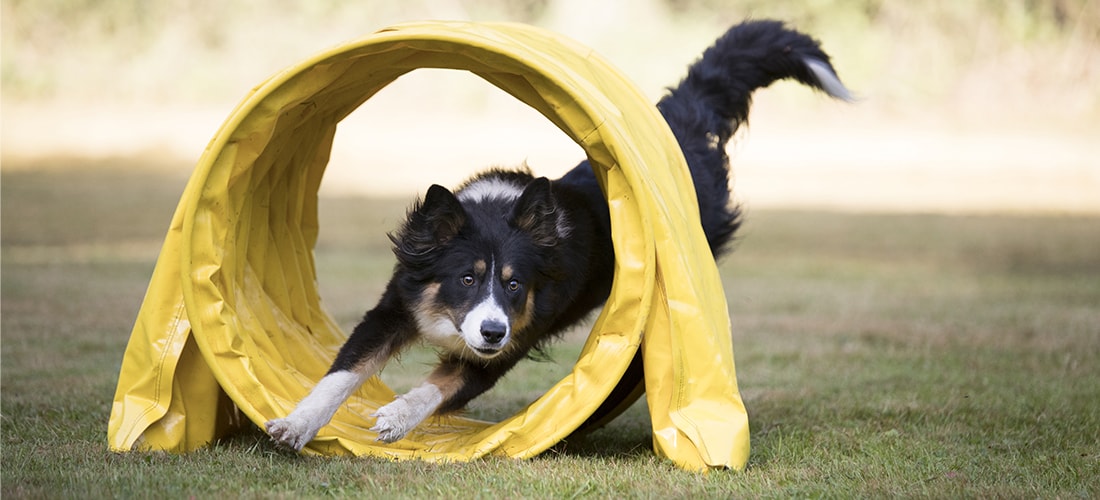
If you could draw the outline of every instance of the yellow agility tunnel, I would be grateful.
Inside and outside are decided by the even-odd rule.
[[[744,468],[750,450],[747,415],[737,388],[728,313],[720,278],[701,229],[691,178],[675,138],[654,106],[622,74],[588,48],[544,30],[517,24],[431,22],[399,25],[321,53],[279,73],[255,88],[235,109],[206,148],[178,204],[125,353],[108,428],[109,447],[115,451],[150,450],[189,452],[241,427],[286,416],[325,373],[346,336],[323,309],[316,282],[313,249],[320,229],[317,217],[318,193],[338,123],[366,100],[404,73],[421,68],[468,70],[539,111],[584,149],[604,189],[610,209],[616,261],[613,289],[571,373],[514,416],[493,424],[453,415],[431,417],[404,439],[389,445],[375,441],[370,414],[395,396],[376,376],[348,400],[304,452],[460,462],[493,453],[523,459],[542,452],[582,426],[609,397],[640,348],[644,362],[644,388],[651,417],[655,452],[685,469]]]

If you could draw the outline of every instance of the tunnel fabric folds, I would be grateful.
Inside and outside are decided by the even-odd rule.
[[[396,444],[377,443],[370,414],[395,396],[376,376],[355,393],[304,451],[308,453],[467,461],[490,453],[523,458],[541,453],[579,427],[609,395],[640,347],[644,360],[644,378],[656,452],[686,469],[744,468],[749,444],[747,416],[736,385],[728,314],[721,283],[701,229],[691,180],[677,143],[653,104],[616,70],[589,49],[545,30],[514,24],[432,22],[400,25],[324,52],[278,74],[256,87],[228,118],[204,152],[179,203],[127,348],[109,423],[108,438],[112,450],[194,450],[238,427],[285,416],[324,374],[346,336],[322,308],[314,272],[313,249],[318,233],[317,196],[338,122],[403,73],[424,67],[470,71],[539,111],[584,148],[606,192],[617,259],[613,289],[571,373],[516,415],[495,424],[454,416],[432,417]]]

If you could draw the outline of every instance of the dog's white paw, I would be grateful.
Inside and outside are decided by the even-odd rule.
[[[378,440],[383,442],[390,443],[400,440],[436,410],[442,402],[442,395],[437,387],[430,383],[425,383],[420,386],[399,397],[394,401],[382,407],[375,413],[370,416],[376,417],[376,423],[370,430],[378,434]]]
[[[384,406],[371,416],[376,417],[376,422],[371,431],[378,433],[378,440],[387,443],[391,443],[401,439],[421,422],[422,418],[418,419],[416,413],[405,399],[400,398]]]
[[[296,418],[293,415],[286,418],[272,420],[265,423],[265,427],[268,433],[276,442],[299,451],[316,435],[321,426],[313,426],[308,419]]]
[[[361,385],[366,375],[345,371],[337,371],[324,376],[313,389],[295,408],[287,418],[270,420],[264,424],[268,433],[275,441],[299,451],[314,438],[320,429],[330,421],[339,407],[357,387]]]

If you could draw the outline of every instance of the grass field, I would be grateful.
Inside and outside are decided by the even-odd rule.
[[[491,458],[466,464],[394,463],[380,460],[304,458],[274,447],[259,430],[247,431],[189,455],[107,452],[106,426],[121,356],[170,217],[187,177],[178,169],[109,161],[90,166],[67,162],[2,172],[2,494],[3,498],[126,497],[443,497],[447,498],[606,497],[704,498],[709,497],[1099,497],[1100,489],[1100,217],[887,215],[752,210],[737,251],[721,265],[732,315],[739,381],[751,418],[753,452],[745,472],[685,473],[652,455],[645,404],[638,404],[609,426],[581,440],[564,443],[530,461]],[[380,288],[390,265],[384,234],[403,211],[405,200],[324,199],[318,258],[322,292],[335,318],[352,323]],[[530,363],[477,403],[476,414],[506,413],[537,395],[574,357],[578,340],[571,338],[553,351],[560,364]]]

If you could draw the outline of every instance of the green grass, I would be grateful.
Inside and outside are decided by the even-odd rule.
[[[733,318],[739,381],[751,417],[753,449],[746,472],[684,473],[652,454],[644,404],[637,405],[606,428],[525,461],[492,458],[461,465],[301,457],[274,447],[258,429],[244,432],[191,455],[107,452],[106,425],[121,356],[170,217],[187,177],[177,169],[147,168],[127,162],[89,166],[63,162],[43,169],[2,171],[2,497],[324,497],[328,496],[486,498],[555,497],[1081,497],[1100,497],[1100,267],[1100,219],[1084,217],[877,215],[752,210],[737,251],[721,265]],[[403,212],[404,202],[330,198],[322,204],[322,238],[317,250],[324,301],[341,324],[353,323],[381,287],[391,264],[384,236]],[[505,414],[539,394],[576,355],[577,337],[555,346],[556,363],[530,363],[476,403],[477,415]],[[386,370],[397,383],[410,383],[426,362],[424,354],[409,354],[402,370]]]

